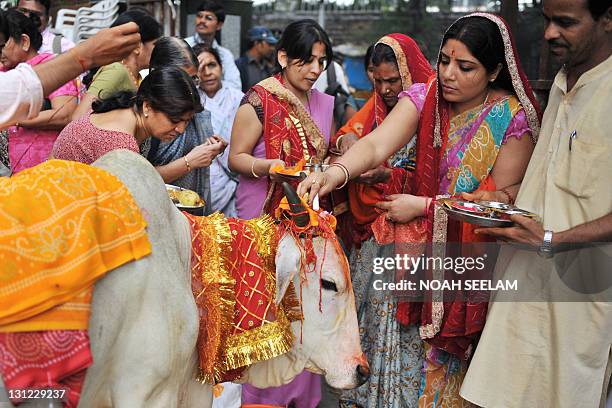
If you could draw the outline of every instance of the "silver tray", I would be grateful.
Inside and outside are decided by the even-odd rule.
[[[510,220],[501,219],[497,218],[493,218],[489,216],[484,216],[461,211],[444,207],[441,207],[446,211],[450,218],[460,221],[484,227],[509,227],[515,224]]]
[[[521,215],[526,217],[535,219],[539,219],[538,215],[525,210],[521,209],[513,205],[508,204],[494,201],[479,200],[475,203],[483,206],[487,208],[493,209],[495,211],[509,215]]]
[[[508,217],[507,211],[510,211],[510,207],[504,209],[507,205],[503,203],[491,202],[472,202],[455,198],[445,198],[437,200],[436,204],[446,211],[449,217],[456,220],[484,227],[509,227],[515,225]],[[453,205],[462,205],[465,209],[450,207]]]

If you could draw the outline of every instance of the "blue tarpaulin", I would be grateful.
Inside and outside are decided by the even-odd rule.
[[[349,84],[351,86],[357,90],[367,90],[371,89],[371,84],[369,81],[364,68],[363,56],[358,57],[354,57],[344,56],[343,66],[345,71],[348,78]]]

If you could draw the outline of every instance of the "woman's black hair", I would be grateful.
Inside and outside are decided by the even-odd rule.
[[[107,98],[94,101],[92,107],[94,113],[102,113],[114,110],[135,107],[138,112],[142,112],[144,100],[156,111],[164,113],[172,120],[178,122],[188,112],[199,112],[203,110],[197,90],[192,80],[181,68],[170,66],[153,70],[141,83],[136,94],[132,91],[122,91],[114,94]]]
[[[505,56],[505,49],[503,40],[499,29],[496,23],[484,17],[475,16],[460,19],[452,25],[444,36],[442,43],[443,46],[450,39],[454,39],[464,44],[470,52],[485,68],[488,73],[493,73],[497,68],[500,63],[503,67],[491,85],[497,88],[501,88],[514,93],[514,89]]]
[[[139,27],[139,33],[141,37],[141,41],[144,43],[156,40],[162,36],[162,27],[151,15],[139,9],[130,9],[120,14],[117,18],[110,26],[113,27],[132,22],[136,23]]]
[[[211,54],[215,59],[221,68],[223,67],[220,56],[217,50],[214,48],[203,43],[201,43],[196,45],[193,49],[194,52],[196,56],[198,56],[204,52],[207,52]]]
[[[375,44],[371,44],[367,49],[364,58],[364,68],[367,73],[368,69],[368,68],[372,62],[372,55],[374,48]]]
[[[132,22],[136,23],[139,27],[139,31],[142,43],[153,41],[161,37],[162,35],[162,27],[151,15],[144,11],[138,8],[128,10],[120,14],[117,18],[110,26],[113,27]],[[98,71],[100,67],[94,67],[83,77],[83,82],[88,89],[94,79],[93,78]]]
[[[330,39],[324,29],[318,23],[311,19],[303,19],[291,23],[285,28],[277,45],[277,50],[285,50],[289,59],[304,62],[310,61],[312,57],[312,49],[315,43],[322,42],[325,46],[325,54],[326,66],[330,66],[333,58],[333,52]],[[277,61],[276,66],[276,70],[280,72],[281,68]]]
[[[382,63],[391,63],[395,65],[398,70],[399,70],[396,56],[393,50],[389,45],[381,43],[377,43],[374,47],[371,58],[373,66],[378,66]]]
[[[0,23],[0,31],[7,41],[11,37],[16,43],[21,44],[21,36],[25,34],[30,38],[30,47],[35,50],[38,51],[42,45],[42,36],[39,30],[41,23],[40,18],[32,12],[28,17],[15,9],[10,9],[4,13],[2,25]]]
[[[199,65],[197,57],[192,49],[186,41],[181,38],[175,37],[161,37],[156,43],[151,55],[149,68],[152,70],[161,68],[165,66],[175,66],[180,68],[188,66],[193,66],[197,69]]]

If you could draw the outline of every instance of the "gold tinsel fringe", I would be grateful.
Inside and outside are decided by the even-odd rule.
[[[220,379],[224,372],[218,361],[223,361],[223,343],[231,334],[233,327],[233,317],[235,306],[235,281],[232,277],[229,270],[232,239],[230,228],[226,218],[221,213],[215,213],[207,217],[202,217],[198,219],[205,237],[202,241],[202,256],[208,255],[205,263],[201,265],[201,280],[203,288],[196,299],[206,310],[206,320],[205,327],[200,328],[202,335],[200,339],[203,344],[199,344],[200,354],[206,356],[206,361],[200,360],[200,374],[197,379],[214,385],[216,379]],[[200,296],[205,296],[206,300],[201,300]]]
[[[269,323],[257,328],[243,332],[228,339],[225,361],[225,369],[228,370],[246,366],[257,362],[271,359],[286,353],[291,349],[293,342],[293,336],[291,331],[289,322],[282,312],[280,312],[277,321]]]
[[[273,300],[276,294],[276,268],[275,261],[278,244],[276,229],[273,219],[268,214],[263,216],[246,221],[245,223],[256,239],[258,255],[262,261],[262,267],[265,272],[266,284],[266,288],[269,292]]]

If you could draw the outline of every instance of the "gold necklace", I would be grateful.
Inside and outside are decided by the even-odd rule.
[[[128,73],[130,77],[130,78],[137,88],[139,87],[139,82],[137,78],[132,72],[125,62],[122,59],[121,64],[124,66]]]

